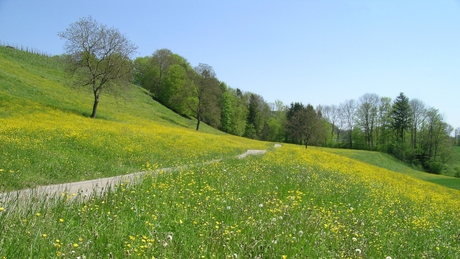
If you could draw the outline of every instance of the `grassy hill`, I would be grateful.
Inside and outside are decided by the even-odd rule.
[[[58,59],[33,54],[5,47],[0,47],[0,138],[2,156],[0,162],[1,191],[31,187],[53,183],[58,183],[118,175],[143,170],[146,166],[165,167],[195,163],[215,159],[235,156],[249,149],[266,149],[268,144],[227,135],[203,124],[199,133],[194,130],[196,121],[184,118],[167,109],[151,99],[143,89],[130,85],[122,92],[107,92],[102,95],[97,119],[89,119],[93,99],[90,90],[72,87]]]
[[[455,184],[455,179],[426,174],[410,169],[381,153],[284,145],[280,148],[272,148],[273,144],[227,135],[204,125],[201,132],[194,131],[195,121],[178,116],[152,100],[143,90],[131,85],[122,93],[106,93],[102,98],[97,119],[88,118],[92,103],[91,93],[81,88],[72,88],[58,60],[2,47],[0,53],[0,192],[40,185],[118,175],[143,170],[150,172],[137,183],[122,182],[103,195],[93,194],[88,196],[70,193],[59,193],[51,197],[31,196],[24,206],[0,200],[0,258],[460,258],[460,191],[429,182],[441,178]],[[265,155],[238,159],[234,157],[248,149],[270,149]],[[179,165],[195,165],[170,172],[154,169]],[[213,163],[200,162],[223,159]]]
[[[460,178],[456,178],[442,175],[437,175],[424,172],[416,170],[406,165],[390,155],[385,153],[368,151],[358,150],[336,149],[326,149],[325,151],[348,157],[354,159],[373,165],[387,169],[396,172],[402,173],[411,177],[438,184],[451,188],[455,189],[460,190]]]

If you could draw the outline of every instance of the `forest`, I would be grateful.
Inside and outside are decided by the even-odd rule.
[[[308,147],[309,145],[331,147],[372,150],[389,153],[399,159],[431,173],[440,173],[442,166],[455,158],[454,145],[460,145],[460,128],[455,129],[453,138],[454,128],[446,123],[438,110],[417,99],[411,99],[403,93],[397,93],[395,98],[379,96],[374,93],[366,93],[355,100],[346,100],[339,104],[313,106],[299,102],[285,104],[279,100],[267,102],[261,95],[228,86],[225,82],[218,79],[211,65],[201,63],[193,68],[185,58],[167,49],[159,49],[150,56],[139,57],[134,60],[133,79],[135,84],[148,90],[152,98],[185,117],[193,117],[197,119],[197,131],[201,121],[227,133],[259,140],[294,143]]]

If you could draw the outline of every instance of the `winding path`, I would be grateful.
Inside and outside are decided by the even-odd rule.
[[[157,173],[161,171],[172,171],[185,167],[175,167],[171,168],[164,168],[153,171],[147,171],[112,177],[83,181],[35,187],[35,188],[21,190],[4,193],[0,193],[0,207],[4,204],[9,204],[11,207],[11,202],[22,201],[25,203],[30,202],[32,198],[40,196],[51,197],[64,194],[73,197],[78,196],[84,198],[88,197],[94,193],[101,193],[123,182],[132,183],[139,180],[144,175],[148,173]],[[250,155],[263,155],[267,150],[248,150],[244,153],[236,157],[242,159]],[[281,147],[281,144],[275,144],[275,147]],[[207,163],[211,163],[219,161],[218,159]]]

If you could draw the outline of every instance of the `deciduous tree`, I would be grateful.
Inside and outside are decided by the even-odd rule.
[[[216,75],[212,67],[206,64],[201,63],[193,69],[197,73],[193,77],[193,84],[191,85],[192,89],[191,93],[195,100],[193,103],[189,103],[190,108],[195,111],[197,121],[196,130],[199,130],[200,122],[205,119],[208,124],[218,123],[220,115],[220,110],[218,106],[218,97],[220,94],[220,82],[217,80]],[[213,126],[217,125],[210,125]]]
[[[132,62],[130,58],[135,52],[137,48],[127,37],[114,28],[110,28],[97,22],[91,16],[86,18],[82,18],[77,22],[70,24],[66,30],[57,34],[66,41],[64,49],[68,55],[67,61],[71,72],[75,75],[76,81],[79,85],[87,86],[91,86],[94,98],[93,108],[91,115],[92,118],[96,117],[97,109],[102,91],[107,88],[113,87],[124,83],[128,81],[132,78]]]

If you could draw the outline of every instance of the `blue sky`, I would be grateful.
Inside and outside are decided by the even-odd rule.
[[[215,1],[173,1],[53,0],[30,1],[22,0],[0,0],[0,43],[26,46],[51,54],[62,54],[64,42],[56,34],[66,29],[68,25],[90,15],[98,22],[118,29],[139,47],[137,56],[149,56],[157,49],[166,48],[184,57],[194,66],[203,63],[213,66],[219,80],[224,81],[231,87],[260,94],[268,102],[280,100],[287,104],[294,102],[316,105],[337,105],[348,99],[358,99],[367,92],[394,98],[402,91],[411,99],[419,99],[429,106],[437,108],[452,127],[460,127],[460,1],[410,1],[290,1],[251,0]]]

